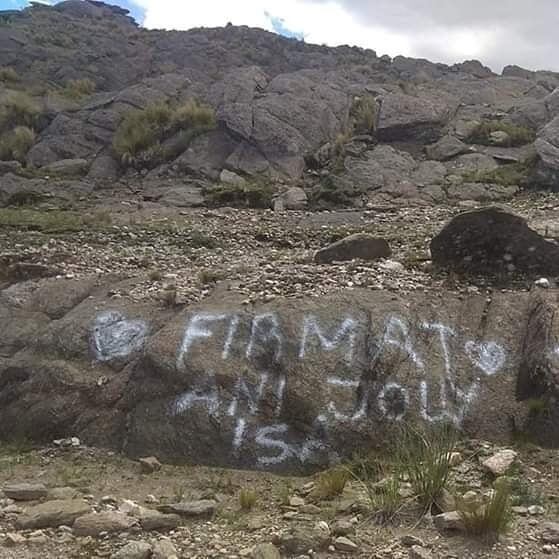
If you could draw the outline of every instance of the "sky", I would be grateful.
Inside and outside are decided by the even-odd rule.
[[[374,49],[379,56],[383,54],[411,56],[449,64],[475,58],[499,72],[505,64],[515,64],[532,69],[559,70],[559,0],[471,0],[464,2],[453,0],[111,0],[129,9],[138,22],[148,28],[181,29],[221,26],[229,23],[258,27],[313,43],[333,45],[349,44]],[[0,0],[0,9],[10,9],[27,4],[26,0]],[[49,3],[57,0],[42,0]]]

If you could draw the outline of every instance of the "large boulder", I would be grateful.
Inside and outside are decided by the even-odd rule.
[[[487,208],[461,214],[454,218],[450,222],[431,242],[431,252],[434,264],[462,272],[500,274],[519,272],[532,276],[559,276],[559,245],[546,240],[527,226],[525,219],[496,208]]]
[[[249,308],[231,291],[182,310],[108,296],[121,286],[108,280],[53,320],[33,318],[33,329],[19,331],[16,345],[0,346],[0,437],[26,436],[45,441],[75,435],[86,443],[119,448],[134,457],[157,456],[163,461],[300,472],[327,466],[363,447],[392,436],[392,427],[399,422],[453,422],[471,436],[500,440],[510,436],[513,418],[528,406],[517,401],[517,387],[528,318],[533,314],[533,300],[529,293],[495,293],[489,306],[485,295],[458,295],[450,292],[414,293],[413,299],[391,292],[350,290],[328,297],[279,301]],[[1,331],[9,332],[24,319],[23,312],[53,280],[45,280],[32,294],[21,290],[16,305],[0,316]],[[128,528],[117,519],[96,515],[80,521],[76,530],[88,534],[114,525],[119,530]],[[541,354],[534,363],[541,362],[553,347],[549,337],[533,350]],[[184,503],[171,513],[190,514],[200,509]],[[557,363],[549,361],[550,376],[557,372]],[[556,310],[556,302],[552,296],[547,303]]]
[[[447,123],[454,108],[433,94],[421,96],[414,96],[401,93],[390,93],[383,97],[377,133],[380,140],[388,142],[393,141],[412,141],[422,144],[428,144],[436,141],[441,137],[443,129]]]
[[[339,240],[317,251],[314,256],[314,261],[319,264],[328,264],[337,261],[344,261],[356,259],[369,260],[376,260],[382,258],[388,258],[391,254],[391,250],[388,243],[385,239],[377,238],[367,234],[360,234],[358,233]]]
[[[557,116],[541,130],[535,142],[535,148],[541,160],[540,175],[540,179],[545,183],[555,189],[559,188],[559,116]]]

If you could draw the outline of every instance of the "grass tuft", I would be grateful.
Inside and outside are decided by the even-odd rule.
[[[197,101],[190,100],[177,107],[173,107],[166,103],[154,103],[141,110],[132,111],[125,115],[113,138],[113,148],[116,154],[125,166],[142,167],[150,168],[173,158],[186,149],[194,137],[215,127],[215,114],[212,108],[201,105]],[[166,149],[163,143],[175,135],[177,136]]]
[[[246,511],[250,511],[254,508],[256,504],[258,499],[257,494],[254,490],[248,489],[242,489],[239,493],[239,503],[241,510]]]
[[[331,499],[342,494],[351,474],[346,469],[340,468],[333,468],[320,474],[317,480],[315,488],[315,492],[317,496],[323,499]]]
[[[222,184],[208,189],[204,192],[206,200],[209,206],[223,206],[225,205],[233,207],[266,209],[271,207],[272,203],[272,199],[275,193],[275,189],[273,185],[269,183],[247,183],[243,185]]]
[[[26,155],[33,145],[36,137],[35,131],[26,126],[16,126],[13,130],[2,135],[0,139],[0,159],[6,161],[18,161],[24,164]]]
[[[451,425],[442,425],[425,431],[420,431],[408,426],[403,428],[398,438],[398,446],[396,450],[397,461],[403,473],[407,476],[420,503],[427,510],[436,504],[443,491],[447,486],[451,470],[451,457],[456,448],[457,440],[457,433]]]
[[[507,482],[496,483],[493,493],[488,502],[484,504],[467,502],[459,498],[457,502],[458,512],[464,524],[467,533],[473,536],[480,537],[488,541],[497,541],[500,535],[506,532],[511,520],[511,493],[510,488]]]
[[[535,141],[536,134],[532,129],[496,120],[489,120],[480,123],[471,133],[466,140],[468,143],[482,145],[492,145],[491,134],[495,132],[504,132],[508,135],[509,139],[507,147],[521,146]]]

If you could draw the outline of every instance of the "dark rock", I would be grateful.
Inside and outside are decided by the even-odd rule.
[[[529,228],[524,219],[497,208],[489,208],[460,214],[456,217],[431,241],[431,252],[434,264],[463,272],[500,274],[515,271],[534,276],[559,275],[559,246],[546,240],[537,233]]]
[[[314,257],[314,261],[319,264],[328,264],[337,261],[343,261],[356,259],[369,260],[373,260],[390,257],[391,251],[387,241],[367,234],[355,234],[338,241],[316,252]]]
[[[41,168],[41,172],[49,175],[62,176],[80,176],[86,174],[89,167],[88,161],[84,159],[63,159],[49,164]]]
[[[147,531],[164,531],[177,529],[181,522],[181,517],[176,514],[164,514],[157,511],[150,511],[148,512],[144,512],[140,517],[140,524],[142,528]]]

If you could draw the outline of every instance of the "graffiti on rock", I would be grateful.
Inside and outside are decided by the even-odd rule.
[[[96,359],[103,362],[110,361],[115,359],[128,357],[142,348],[145,342],[148,332],[148,326],[143,320],[128,320],[120,313],[116,311],[109,311],[98,315],[94,323],[91,341],[91,346]]]
[[[484,380],[503,372],[507,364],[506,349],[495,340],[470,340],[446,324],[416,320],[412,323],[399,316],[391,315],[371,326],[371,318],[349,314],[336,319],[322,320],[315,314],[309,314],[287,327],[278,313],[270,312],[253,316],[241,313],[205,313],[194,314],[186,322],[176,353],[176,370],[188,388],[171,399],[165,407],[168,420],[188,421],[189,414],[201,412],[221,424],[230,425],[231,456],[240,456],[245,448],[256,449],[255,461],[262,467],[282,464],[291,460],[304,464],[325,456],[330,460],[336,460],[335,445],[330,444],[331,434],[346,429],[365,429],[381,421],[397,422],[415,414],[430,423],[444,421],[460,426],[483,389]],[[93,338],[97,357],[102,361],[134,353],[144,342],[148,327],[140,321],[128,321],[115,312],[100,315],[95,322]],[[293,414],[293,403],[305,392],[305,429],[295,428],[286,418],[286,410]]]

